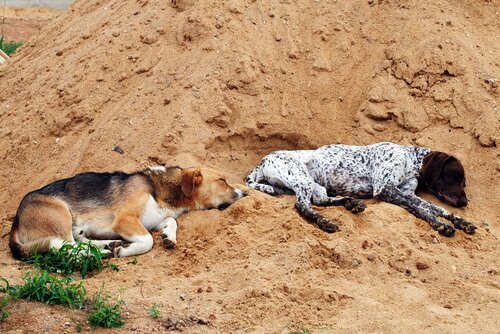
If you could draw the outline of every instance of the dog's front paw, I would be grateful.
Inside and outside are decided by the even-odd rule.
[[[453,221],[454,226],[458,229],[460,229],[464,231],[465,233],[470,234],[474,234],[476,229],[478,227],[462,218],[458,218]]]
[[[164,248],[168,249],[172,249],[174,248],[176,244],[176,240],[168,237],[166,234],[161,234],[162,242]]]
[[[463,229],[465,233],[470,234],[470,235],[474,234],[476,229],[477,229],[477,226],[473,225],[474,224],[469,223],[469,225],[468,225]]]
[[[328,233],[334,233],[340,230],[338,226],[327,219],[325,218],[320,218],[317,222],[318,227],[324,231]]]
[[[438,233],[446,237],[452,237],[455,235],[456,229],[450,226],[450,225],[443,224],[438,227],[437,228]]]
[[[351,198],[347,198],[346,201],[346,203],[344,205],[345,208],[353,213],[358,213],[362,212],[366,209],[366,205],[363,200]]]

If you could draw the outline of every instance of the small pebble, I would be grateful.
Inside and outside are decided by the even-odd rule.
[[[416,262],[416,268],[419,270],[424,270],[429,268],[429,265],[423,262]]]
[[[120,154],[124,154],[124,150],[120,147],[118,146],[114,146],[112,149],[112,151],[116,152]]]

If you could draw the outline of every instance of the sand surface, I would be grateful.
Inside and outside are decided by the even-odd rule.
[[[0,25],[3,21],[3,29],[1,30],[5,41],[26,42],[34,35],[38,34],[42,28],[50,22],[56,17],[62,13],[62,11],[43,7],[0,7]]]
[[[11,258],[6,234],[20,199],[25,193],[57,179],[85,171],[133,171],[150,164],[206,165],[223,171],[233,183],[240,183],[265,153],[279,149],[305,149],[331,143],[364,144],[385,141],[426,146],[456,155],[466,167],[469,204],[465,209],[450,208],[431,196],[423,196],[474,222],[479,228],[474,237],[458,232],[455,238],[442,238],[425,223],[397,206],[370,200],[366,211],[356,216],[339,207],[317,209],[340,224],[341,232],[329,235],[304,221],[293,208],[293,196],[272,197],[255,191],[224,211],[190,212],[179,217],[178,246],[173,250],[163,250],[157,233],[155,248],[132,263],[127,258],[112,260],[121,267],[119,272],[105,271],[85,280],[91,294],[103,284],[113,294],[124,288],[128,321],[122,330],[96,330],[95,333],[135,333],[168,332],[173,323],[191,316],[210,321],[209,326],[185,320],[184,333],[287,333],[304,327],[314,333],[499,333],[500,323],[500,254],[499,250],[500,206],[500,123],[498,81],[500,74],[500,1],[305,1],[79,0],[67,11],[48,23],[0,69],[0,227],[0,274],[17,284],[32,267]],[[83,312],[18,301],[11,308],[12,317],[0,327],[1,333],[74,333],[77,320],[90,332]],[[154,302],[160,305],[161,318],[153,321],[147,313]],[[118,145],[125,153],[121,154],[111,150]],[[417,261],[429,267],[417,270]]]

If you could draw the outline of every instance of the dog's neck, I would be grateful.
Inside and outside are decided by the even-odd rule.
[[[418,183],[418,191],[424,191],[432,193],[432,191],[423,178],[421,174],[421,170],[424,163],[425,158],[431,153],[434,152],[431,150],[426,148],[420,147],[415,147],[415,157],[417,160],[417,165],[419,169],[417,177]]]
[[[151,194],[160,207],[178,208],[182,207],[187,198],[181,189],[182,171],[181,167],[168,167],[159,168],[148,168],[140,172],[148,181],[151,186]]]

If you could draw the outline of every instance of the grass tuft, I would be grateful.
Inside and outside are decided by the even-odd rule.
[[[100,326],[109,328],[114,327],[122,327],[124,324],[124,319],[121,313],[122,307],[125,303],[121,296],[113,301],[109,294],[104,294],[101,288],[90,301],[87,298],[87,292],[82,281],[76,283],[68,277],[60,279],[56,276],[52,276],[46,271],[40,271],[35,274],[29,273],[24,276],[24,285],[10,285],[6,278],[0,276],[0,293],[5,293],[5,296],[0,297],[0,323],[4,321],[9,317],[10,313],[6,310],[11,300],[24,299],[38,301],[51,305],[58,304],[73,308],[87,309],[91,311],[88,316],[89,321],[93,328]],[[82,331],[82,324],[75,321],[77,333]]]
[[[113,301],[109,294],[103,294],[102,289],[92,298],[91,304],[92,304],[93,311],[89,314],[88,319],[90,323],[94,328],[98,326],[109,328],[118,327],[122,327],[124,324],[124,319],[121,313],[122,307],[125,303],[122,299],[121,296],[117,299]]]
[[[3,37],[1,37],[0,40],[0,49],[5,52],[8,56],[11,56],[16,50],[18,48],[24,44],[21,42],[5,42]]]
[[[152,319],[156,319],[160,316],[160,312],[158,306],[158,304],[154,303],[150,308],[148,311],[149,315]]]
[[[291,334],[311,334],[311,332],[307,329],[303,328],[299,331],[295,331],[288,333]]]
[[[0,297],[0,323],[4,322],[10,315],[10,312],[7,311],[7,308],[10,302],[10,296],[7,295],[5,296]]]
[[[84,278],[90,273],[94,271],[100,272],[106,267],[110,267],[114,270],[117,270],[117,266],[109,263],[105,265],[103,262],[105,256],[98,247],[90,242],[79,242],[72,244],[66,243],[59,249],[50,249],[48,253],[42,254],[36,253],[27,261],[33,264],[36,268],[50,272],[58,273],[64,276],[68,276],[76,272],[80,272],[82,278]]]
[[[7,311],[7,307],[9,306],[11,299],[11,295],[7,294],[1,297],[0,298],[0,323],[4,322],[10,315],[10,312]],[[0,285],[0,292],[4,293],[8,293],[10,288],[10,284],[9,284],[8,280],[3,277],[0,276],[0,282],[5,283],[5,287]]]
[[[60,279],[54,276],[49,275],[48,271],[42,271],[35,274],[29,273],[24,276],[24,285],[7,286],[8,292],[13,299],[22,299],[39,301],[50,305],[59,304],[73,308],[83,308],[85,304],[86,294],[86,290],[82,282],[76,283],[68,278],[64,278]]]

